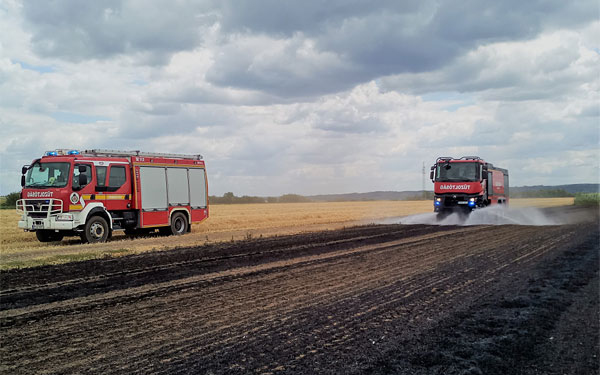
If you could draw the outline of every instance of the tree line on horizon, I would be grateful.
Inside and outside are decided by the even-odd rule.
[[[314,200],[308,197],[297,194],[287,194],[277,197],[246,196],[246,195],[238,197],[232,192],[227,192],[222,197],[216,196],[209,196],[209,202],[212,204],[229,204],[264,203],[296,203],[324,201],[322,200]],[[576,194],[570,193],[563,189],[541,189],[537,190],[514,192],[510,193],[510,198],[544,198],[567,197],[574,197]],[[399,200],[411,201],[418,200],[432,200],[434,196],[433,191],[425,191]],[[351,201],[343,198],[335,198],[335,195],[332,195],[333,198],[327,201]],[[363,201],[371,201],[377,199],[360,199]]]
[[[234,204],[267,203],[293,203],[310,202],[311,200],[304,196],[296,194],[287,194],[277,197],[271,196],[267,197],[251,196],[246,195],[238,197],[239,196],[235,196],[233,192],[226,192],[222,197],[216,196],[209,196],[209,204]]]
[[[543,198],[574,197],[575,195],[574,193],[570,193],[564,189],[542,189],[538,190],[525,191],[513,192],[509,192],[509,198]]]
[[[222,197],[218,196],[209,196],[209,200],[210,204],[240,204],[263,203],[293,203],[314,202],[318,201],[305,196],[297,194],[285,194],[277,197],[273,196],[265,197],[244,195],[238,197],[232,192],[226,192]],[[510,192],[510,198],[543,198],[566,197],[573,197],[576,195],[563,189],[540,189],[538,190]],[[20,199],[20,192],[13,192],[3,197],[0,203],[0,208],[5,209],[14,209],[17,200]],[[412,195],[402,199],[407,201],[418,200],[429,200],[433,199],[434,195],[432,191],[425,191],[424,193]],[[341,197],[339,198],[333,198],[328,201],[350,201]],[[371,201],[376,199],[362,199],[362,201]]]

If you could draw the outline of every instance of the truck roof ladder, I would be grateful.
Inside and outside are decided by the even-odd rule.
[[[86,150],[81,153],[81,155],[88,156],[102,156],[125,157],[133,157],[131,156],[144,157],[170,158],[179,159],[185,159],[202,160],[203,156],[199,154],[180,154],[160,153],[156,153],[142,152],[138,150],[130,151],[115,150],[101,149],[94,149],[90,150]]]

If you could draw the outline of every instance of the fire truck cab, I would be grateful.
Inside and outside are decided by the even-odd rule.
[[[438,212],[438,217],[443,217],[450,213],[455,212],[466,214],[477,208],[495,204],[508,204],[509,198],[509,188],[508,171],[486,162],[477,156],[466,156],[459,159],[448,157],[439,157],[431,168],[430,178],[434,183],[434,212]]]
[[[21,181],[22,188],[21,196],[16,205],[21,217],[18,226],[26,231],[34,231],[41,242],[59,241],[65,236],[80,236],[84,242],[105,242],[115,230],[124,230],[126,234],[145,233],[159,229],[162,233],[178,235],[191,231],[191,223],[198,223],[208,218],[208,194],[205,163],[201,155],[188,155],[109,150],[60,150],[46,152],[44,156],[23,167]]]

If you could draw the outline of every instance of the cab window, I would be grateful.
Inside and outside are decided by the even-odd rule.
[[[111,166],[110,170],[109,181],[109,187],[112,188],[118,188],[122,186],[125,182],[126,180],[126,170],[124,166]]]
[[[103,187],[106,185],[106,181],[107,167],[105,166],[96,166],[97,186]]]
[[[80,165],[75,165],[74,169],[73,178],[73,188],[76,189],[81,189],[92,181],[92,176],[91,165],[82,164]],[[79,181],[79,176],[81,173],[85,174],[87,177],[87,183],[84,185],[80,186]],[[81,166],[85,167],[85,171],[80,173],[79,168]]]

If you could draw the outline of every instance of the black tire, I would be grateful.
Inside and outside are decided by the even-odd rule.
[[[173,235],[180,235],[185,234],[188,230],[188,223],[186,215],[180,212],[177,212],[172,215],[171,219],[171,223],[170,227],[172,236]]]
[[[60,232],[56,232],[52,230],[38,230],[37,229],[36,234],[37,239],[41,242],[49,242],[60,241],[64,238],[64,234]]]
[[[107,222],[103,217],[99,216],[92,216],[87,222],[83,233],[81,237],[83,241],[89,243],[93,243],[106,242],[109,236],[110,229]]]

